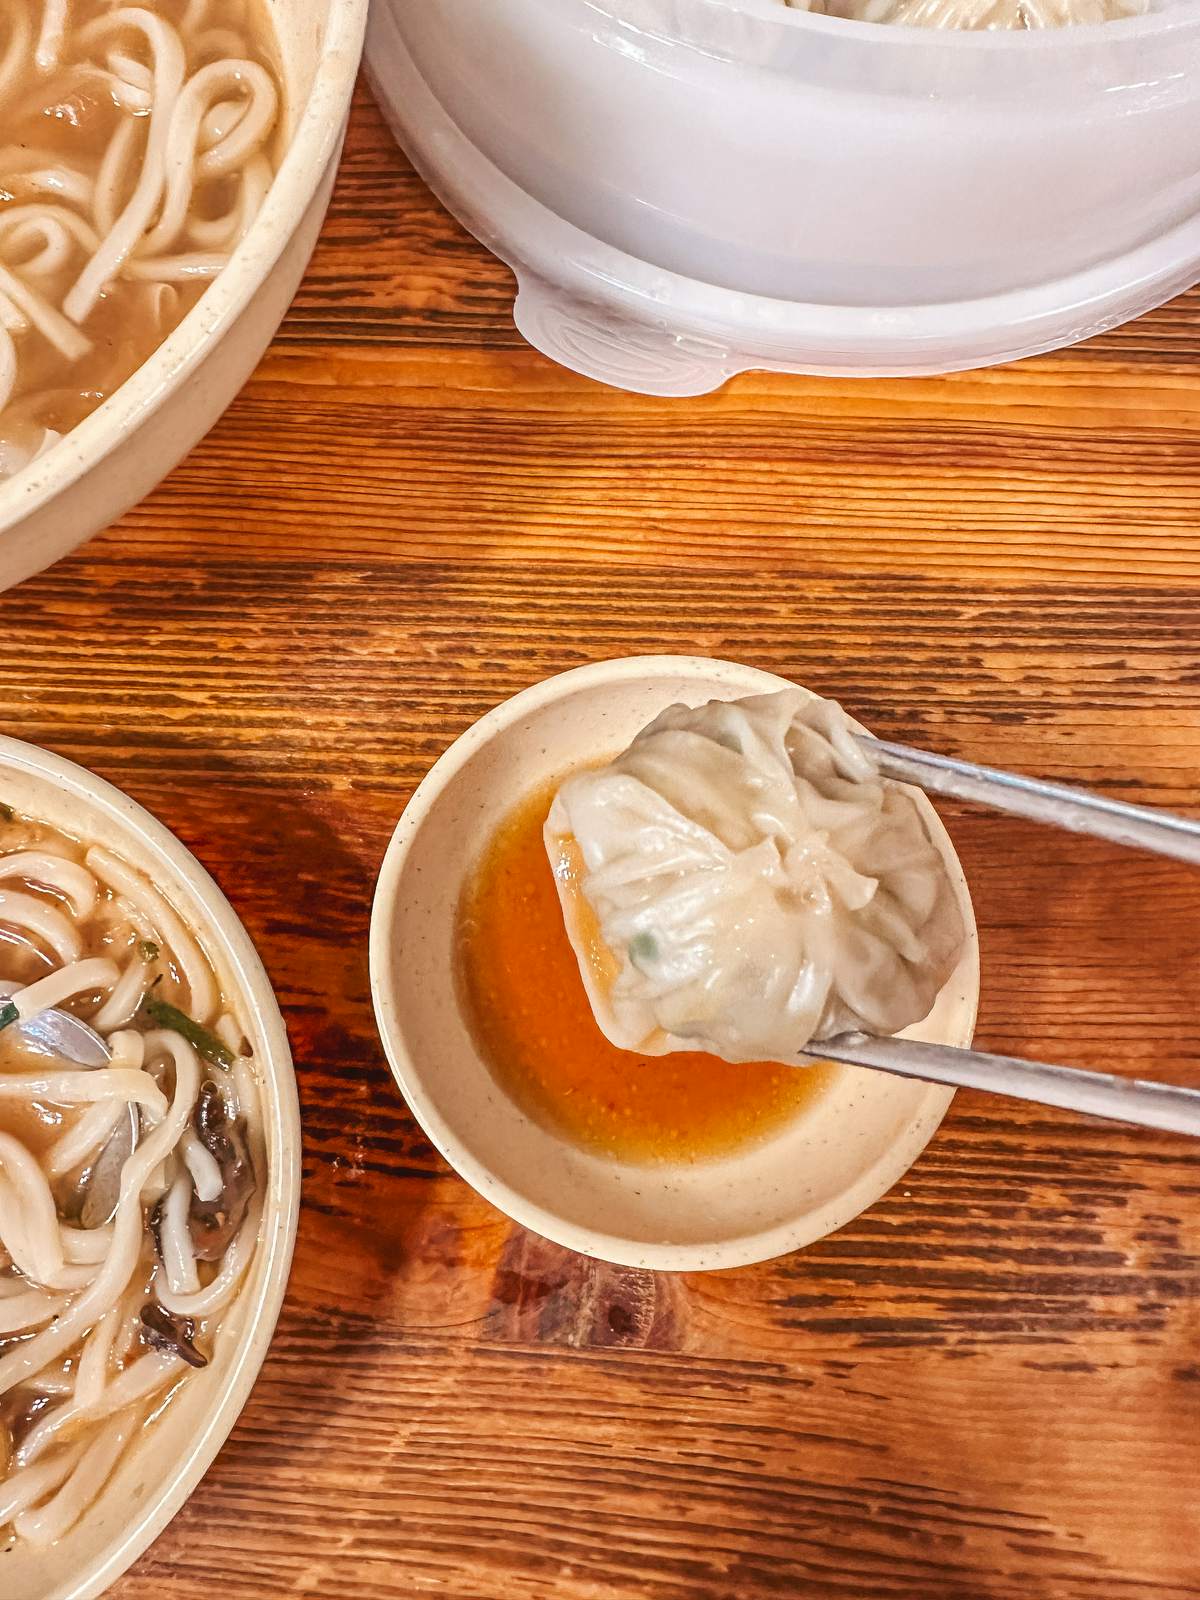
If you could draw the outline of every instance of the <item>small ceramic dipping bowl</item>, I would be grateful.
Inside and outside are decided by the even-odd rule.
[[[111,848],[150,879],[197,935],[227,996],[232,998],[254,1054],[262,1100],[268,1183],[259,1249],[241,1293],[222,1317],[213,1358],[205,1369],[190,1375],[161,1417],[133,1442],[100,1497],[71,1531],[48,1549],[32,1550],[18,1542],[0,1555],[0,1592],[6,1600],[92,1600],[104,1592],[163,1530],[196,1487],[231,1430],[248,1397],[270,1343],[286,1287],[295,1236],[300,1187],[301,1136],[295,1079],[285,1029],[270,983],[246,931],[220,890],[190,852],[146,811],[114,787],[72,763],[14,739],[0,738],[0,801],[79,838]],[[209,1532],[219,1544],[219,1528]]]
[[[953,1091],[855,1068],[839,1069],[828,1087],[773,1136],[723,1157],[687,1164],[633,1165],[581,1148],[529,1118],[498,1085],[471,1036],[456,983],[456,914],[463,888],[498,824],[531,792],[574,769],[615,755],[655,716],[672,703],[698,704],[791,687],[771,674],[723,661],[686,657],[644,657],[601,662],[539,683],[484,716],[441,757],[409,802],[387,852],[376,892],[371,933],[371,977],[377,1019],[394,1075],[412,1111],[438,1150],[475,1189],[514,1219],[554,1242],[614,1263],[663,1270],[725,1269],[788,1253],[844,1225],[886,1192],[919,1155],[946,1112]],[[910,1035],[962,1047],[971,1042],[978,1000],[978,947],[969,893],[953,848],[933,808],[920,796],[932,836],[942,849],[957,886],[969,935],[962,959],[929,1016]]]

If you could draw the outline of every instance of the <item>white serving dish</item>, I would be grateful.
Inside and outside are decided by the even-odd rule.
[[[571,1249],[622,1264],[668,1271],[732,1267],[788,1253],[842,1226],[886,1192],[914,1161],[942,1120],[953,1090],[845,1067],[825,1092],[769,1140],[718,1160],[653,1166],[624,1165],[581,1149],[531,1120],[498,1086],[481,1057],[464,1018],[455,972],[456,913],[462,888],[499,821],[528,794],[578,765],[616,752],[668,704],[741,696],[789,686],[773,675],[731,663],[691,657],[644,657],[602,662],[538,683],[484,716],[441,757],[408,803],[386,855],[375,896],[370,943],[371,982],[377,1020],[394,1075],[413,1113],[442,1154],[477,1191],[523,1225]],[[969,935],[963,957],[929,1017],[908,1035],[964,1047],[971,1042],[979,991],[978,945],[969,893],[949,839],[929,802],[915,791],[955,878]]]
[[[1200,277],[1200,0],[1176,0],[1149,17],[1041,33],[946,32],[850,22],[749,0],[375,0],[366,58],[374,89],[397,135],[441,199],[517,273],[516,322],[531,343],[568,367],[627,389],[671,395],[705,392],[745,368],[842,374],[921,373],[979,366],[1071,343],[1148,310]]]
[[[296,1231],[301,1175],[301,1134],[296,1084],[285,1028],[267,975],[241,922],[209,874],[169,831],[123,793],[78,766],[31,745],[0,736],[0,800],[83,839],[108,846],[150,878],[196,932],[225,991],[239,1000],[238,1011],[254,1053],[262,1096],[268,1177],[263,1227],[256,1257],[242,1292],[224,1318],[210,1366],[190,1376],[158,1422],[135,1441],[103,1493],[72,1531],[46,1551],[17,1545],[0,1555],[3,1600],[93,1600],[112,1584],[164,1529],[202,1478],[241,1413],[267,1352],[285,1294]],[[208,1530],[219,1541],[219,1525]]]
[[[306,267],[328,205],[361,52],[367,0],[267,0],[281,51],[290,143],[262,210],[226,269],[151,358],[115,394],[39,460],[0,486],[0,591],[55,562],[116,519],[147,494],[208,431],[249,376],[282,319]]]

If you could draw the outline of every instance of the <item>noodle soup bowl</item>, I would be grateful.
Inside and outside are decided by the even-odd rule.
[[[160,1416],[137,1435],[101,1494],[71,1530],[46,1550],[18,1544],[0,1552],[3,1600],[91,1600],[105,1591],[162,1531],[200,1481],[242,1410],[269,1346],[286,1287],[295,1236],[300,1186],[300,1123],[294,1074],[284,1025],[268,979],[246,931],[209,874],[167,829],[120,791],[68,761],[13,739],[0,738],[0,800],[64,831],[117,852],[158,887],[197,936],[225,993],[233,998],[255,1057],[262,1103],[268,1184],[258,1251],[239,1295],[221,1317],[212,1360],[204,1370],[189,1374]]]
[[[528,1116],[496,1081],[476,1041],[457,980],[457,917],[463,890],[500,822],[524,799],[575,769],[613,756],[666,706],[746,696],[794,686],[768,673],[722,661],[687,657],[647,657],[608,661],[571,671],[527,689],[482,718],[444,754],[412,797],[394,834],[378,882],[371,931],[371,980],[378,1024],[397,1084],[431,1141],[473,1188],[518,1222],[571,1249],[620,1264],[662,1270],[724,1269],[785,1254],[832,1232],[880,1198],[908,1169],[935,1131],[953,1096],[946,1088],[845,1067],[779,1131],[719,1158],[634,1165],[581,1147]],[[914,792],[955,884],[968,934],[962,957],[928,1017],[907,1035],[961,1047],[972,1041],[979,989],[978,946],[969,892],[949,838],[926,797]]]
[[[251,373],[287,310],[315,245],[335,177],[365,29],[366,0],[266,0],[282,79],[286,149],[266,199],[242,242],[200,300],[130,379],[52,448],[0,486],[0,591],[59,560],[141,500],[210,429]]]

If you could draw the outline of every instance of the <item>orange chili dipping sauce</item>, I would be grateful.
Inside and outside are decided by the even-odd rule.
[[[543,828],[556,788],[555,784],[530,796],[500,825],[465,892],[459,910],[459,980],[476,1041],[497,1082],[528,1115],[584,1147],[631,1164],[695,1161],[723,1156],[775,1132],[823,1093],[838,1068],[824,1062],[807,1068],[768,1063],[732,1064],[703,1052],[648,1056],[617,1049],[605,1038],[593,1016],[564,923],[553,872],[543,842]]]

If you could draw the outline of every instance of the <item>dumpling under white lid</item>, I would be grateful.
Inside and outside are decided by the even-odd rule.
[[[853,1029],[888,1036],[925,1017],[957,962],[966,936],[954,885],[910,792],[878,774],[839,705],[793,690],[663,712],[608,766],[569,778],[555,799],[544,831],[567,923],[594,1013],[606,1036],[620,1048],[652,1054],[702,1047],[732,1061],[789,1058],[810,1042]]]
[[[1024,30],[1055,29],[1084,23],[1093,24],[1148,13],[1151,0],[783,0],[794,8],[861,21],[947,29],[986,30]]]

